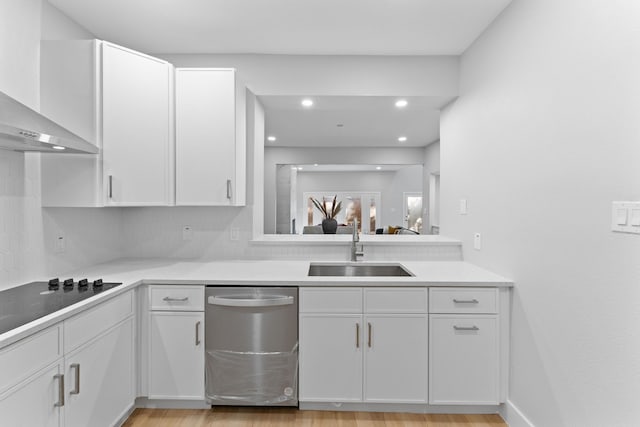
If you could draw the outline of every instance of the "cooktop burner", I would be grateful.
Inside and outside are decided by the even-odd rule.
[[[72,279],[60,280],[56,278],[45,282],[34,282],[8,289],[0,292],[0,334],[23,325],[91,297],[104,291],[120,285],[122,283],[108,282],[103,282],[101,278],[93,281],[83,279],[76,282]]]

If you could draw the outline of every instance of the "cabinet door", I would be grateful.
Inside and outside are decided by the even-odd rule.
[[[149,385],[149,398],[168,399],[204,399],[204,312],[151,312],[150,317]]]
[[[56,364],[35,374],[15,387],[0,395],[0,424],[8,426],[21,427],[31,427],[35,426],[50,427],[56,427],[61,425],[60,408],[55,405],[60,405],[64,396],[60,396],[60,384],[61,378],[57,376],[62,373],[62,364]]]
[[[102,84],[103,138],[103,165],[107,205],[169,205],[169,164],[170,142],[170,89],[171,65],[164,61],[108,43],[103,43],[102,52],[103,65]]]
[[[134,322],[132,317],[124,322],[114,327],[103,335],[79,348],[65,357],[65,385],[66,389],[65,422],[66,427],[103,426],[113,426],[134,404],[135,395],[134,346]]]
[[[428,320],[426,314],[406,315],[393,315],[373,315],[365,316],[364,344],[365,346],[364,401],[375,402],[420,403],[427,403],[428,343]]]
[[[233,69],[199,69],[177,68],[176,73],[176,205],[232,205],[236,182],[234,182],[236,158],[235,87],[235,73]]]
[[[300,395],[299,400],[310,402],[337,402],[362,401],[362,369],[363,331],[361,315],[314,315],[302,314],[300,318]]]
[[[430,386],[429,395],[431,404],[499,404],[499,362],[498,317],[494,315],[430,315],[430,359],[429,374]]]

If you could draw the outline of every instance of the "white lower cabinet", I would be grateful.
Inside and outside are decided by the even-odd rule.
[[[39,372],[6,392],[0,396],[0,424],[17,427],[30,427],[34,426],[45,427],[56,427],[62,425],[61,410],[60,402],[63,397],[60,393],[60,386],[62,379],[62,364],[58,363]]]
[[[430,317],[431,354],[430,359],[431,368],[430,377],[431,386],[430,403],[435,404],[490,404],[494,405],[499,403],[499,372],[498,319],[496,315],[443,315],[435,314]]]
[[[134,402],[135,378],[133,344],[135,320],[131,317],[98,338],[84,345],[65,357],[65,426],[110,426],[115,424],[128,410]]]
[[[377,289],[348,288],[301,288],[300,293],[300,402],[427,403],[427,290],[417,288]],[[342,313],[335,313],[336,307],[341,307]],[[343,303],[347,297],[350,304]]]
[[[497,288],[431,288],[430,293],[430,351],[429,360],[430,404],[489,405],[496,405],[504,401],[506,377],[504,372],[506,363],[505,347],[508,335],[501,316],[507,316],[500,308],[501,296]]]
[[[30,427],[34,426],[101,427],[117,425],[135,403],[135,321],[133,305],[133,290],[113,298],[0,350],[0,366],[9,368],[0,370],[0,425]]]
[[[365,316],[365,350],[364,401],[373,402],[425,403],[427,399],[427,335],[428,331],[427,316],[423,314],[411,315],[401,315],[379,315]]]
[[[150,349],[149,372],[149,399],[204,399],[204,344],[203,340],[204,312],[161,312],[157,311],[150,314]]]
[[[150,310],[149,315],[149,328],[148,395],[149,399],[204,400],[204,371],[204,286],[168,285],[151,285],[149,289]]]
[[[362,380],[363,376],[362,345],[362,315],[356,314],[301,314],[299,327],[300,359],[299,369],[300,379],[300,401],[341,402],[362,401]],[[303,293],[304,289],[299,290]]]

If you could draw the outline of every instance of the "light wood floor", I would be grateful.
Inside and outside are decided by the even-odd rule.
[[[499,415],[462,415],[349,412],[311,411],[286,408],[257,408],[217,407],[210,410],[148,409],[136,409],[122,427],[199,427],[208,426],[241,427],[269,427],[294,426],[317,427],[477,427],[506,427],[507,425]]]

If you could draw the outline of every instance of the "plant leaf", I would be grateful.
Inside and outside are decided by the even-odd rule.
[[[325,218],[328,218],[326,209],[324,205],[324,200],[322,204],[317,200],[315,198],[311,198],[312,201],[316,208],[322,213]]]

